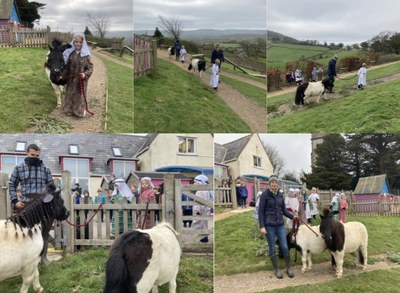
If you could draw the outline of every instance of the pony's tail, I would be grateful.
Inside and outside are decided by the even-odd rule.
[[[192,65],[191,62],[188,68],[188,70],[191,70],[192,69]]]
[[[365,259],[363,254],[360,248],[358,251],[358,253],[359,263],[363,265],[364,267],[365,263]]]
[[[129,274],[127,265],[125,260],[121,254],[113,254],[108,260],[106,266],[106,283],[104,288],[103,293],[122,293],[129,292],[129,286],[128,288],[129,280]]]
[[[301,100],[303,96],[304,90],[303,92],[303,88],[301,85],[297,87],[295,99],[295,103],[296,105],[300,105],[301,104]]]

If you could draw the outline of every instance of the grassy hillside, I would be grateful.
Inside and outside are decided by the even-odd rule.
[[[174,65],[162,60],[158,60],[158,69],[155,73],[145,77],[135,78],[134,85],[134,128],[135,132],[250,132],[249,127],[222,101],[218,97],[211,88],[205,85],[195,76],[187,72],[181,70]]]
[[[339,63],[341,58],[352,56],[361,56],[362,52],[355,50],[349,51],[333,50],[320,46],[311,46],[291,44],[281,43],[270,43],[267,49],[267,67],[275,67],[285,69],[286,64],[289,62],[296,61],[303,56],[306,58],[310,58],[310,60],[314,60],[320,64],[327,66],[328,62],[335,53],[339,56]]]
[[[108,123],[107,132],[114,133],[124,133],[133,132],[134,127],[133,124],[133,70],[126,67],[105,59],[102,59],[107,69],[108,85]]]
[[[0,94],[1,100],[0,115],[1,119],[0,128],[0,132],[22,132],[30,127],[30,117],[37,115],[42,115],[51,113],[56,106],[56,96],[46,75],[44,69],[44,64],[47,52],[47,49],[39,48],[2,48],[0,51]]]

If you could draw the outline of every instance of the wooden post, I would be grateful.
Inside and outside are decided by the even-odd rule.
[[[157,40],[153,40],[152,42],[153,56],[153,68],[151,69],[156,70],[157,68]]]
[[[232,204],[232,208],[235,209],[237,208],[237,197],[235,184],[231,184],[231,196]]]
[[[181,180],[175,180],[175,199],[174,197],[175,205],[175,221],[174,226],[176,231],[179,233],[177,238],[180,244],[180,247],[182,247],[182,228],[183,230],[182,212],[181,195],[182,193],[180,188],[181,184]]]
[[[69,212],[70,210],[70,215],[69,220],[70,218],[75,225],[75,220],[73,207],[74,203],[74,199],[71,195],[71,173],[68,171],[64,171],[62,174],[62,182],[63,184],[62,197],[64,200],[64,204],[66,207]],[[73,253],[74,251],[74,228],[64,221],[62,224],[63,226],[64,235],[66,248],[65,251],[69,253]]]
[[[175,211],[174,198],[175,194],[174,189],[174,176],[171,174],[166,174],[164,177],[164,191],[165,199],[162,204],[163,206],[162,213],[163,219],[161,220],[168,222],[172,225],[174,226],[175,224]]]
[[[5,219],[10,216],[11,216],[11,203],[8,196],[8,175],[3,173],[0,173],[0,219]]]

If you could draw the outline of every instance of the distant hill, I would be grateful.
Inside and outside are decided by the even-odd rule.
[[[233,39],[238,40],[242,40],[258,38],[266,38],[266,30],[237,29],[227,29],[223,30],[213,29],[198,29],[194,30],[186,30],[182,32],[181,38],[186,40],[207,42],[205,41],[228,41]],[[152,35],[155,31],[145,30],[134,30],[135,34],[145,34]],[[162,32],[166,37],[167,35],[163,30]]]
[[[129,30],[131,31],[111,31],[107,32],[106,37],[109,38],[124,38],[124,43],[130,46],[132,46],[133,40],[133,30]]]
[[[297,44],[301,42],[300,41],[296,39],[285,35],[280,33],[268,30],[267,33],[267,39],[271,41],[277,41],[285,43],[293,44]]]

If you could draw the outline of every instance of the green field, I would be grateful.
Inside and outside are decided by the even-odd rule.
[[[272,270],[272,265],[265,255],[257,256],[257,250],[265,250],[266,240],[258,238],[258,224],[253,218],[253,212],[246,212],[215,222],[215,275],[229,275],[241,273],[248,273],[266,270]],[[352,221],[356,220],[365,224],[368,230],[369,238],[368,253],[370,259],[373,255],[389,253],[400,253],[400,247],[398,244],[400,241],[400,228],[397,217],[360,217],[348,216],[348,221]],[[325,252],[319,255],[313,255],[312,258],[313,263],[325,262],[330,260],[329,252]],[[353,259],[353,255],[346,255],[346,259]],[[294,251],[292,250],[292,261],[294,260]],[[301,266],[301,261],[297,262],[296,266]]]
[[[398,132],[400,129],[400,120],[397,114],[393,109],[397,109],[400,104],[397,93],[400,88],[400,81],[393,81],[384,83],[368,88],[368,84],[373,84],[375,79],[392,75],[400,72],[400,62],[394,64],[369,71],[367,77],[367,88],[363,91],[349,91],[348,88],[355,85],[358,79],[354,78],[349,80],[336,80],[335,85],[335,92],[341,92],[342,97],[338,99],[324,101],[319,105],[312,103],[306,106],[301,110],[297,110],[284,116],[275,115],[279,106],[284,104],[293,105],[295,93],[293,93],[267,98],[267,108],[270,115],[268,118],[268,128],[269,132],[278,133],[282,133],[286,132],[291,133],[297,132],[320,133],[349,133],[360,132],[364,133],[375,132]]]
[[[105,266],[108,255],[108,249],[93,249],[86,252],[82,252],[67,256],[62,260],[55,262],[48,266],[40,267],[40,282],[45,291],[49,293],[68,293],[72,292],[95,293],[102,292],[105,282]],[[194,293],[211,293],[213,286],[213,263],[211,258],[203,257],[182,257],[179,271],[177,279],[177,293],[193,292]],[[15,277],[10,279],[0,282],[0,292],[15,293],[19,292],[22,282],[21,277]],[[168,284],[164,284],[159,292],[164,293],[168,293]],[[30,292],[34,292],[31,287]]]
[[[108,111],[107,132],[112,133],[128,133],[133,132],[134,127],[133,122],[133,70],[126,67],[105,59],[102,59],[107,69],[108,87]]]
[[[222,73],[221,77],[221,81],[227,84],[249,98],[254,101],[260,106],[265,108],[266,106],[266,90],[238,80],[225,76]]]
[[[140,133],[149,132],[250,132],[249,128],[213,91],[211,87],[207,86],[200,81],[198,77],[179,69],[174,64],[158,59],[158,68],[156,72],[145,77],[135,78],[134,87],[134,131]]]
[[[50,114],[56,106],[57,100],[55,93],[44,71],[44,63],[48,49],[38,48],[0,48],[0,66],[1,70],[0,77],[0,94],[1,100],[0,115],[1,119],[0,128],[0,133],[7,133],[22,132],[31,127],[30,123],[31,121],[30,117],[40,115]]]
[[[340,50],[331,50],[327,48],[320,46],[312,46],[291,44],[281,43],[270,43],[267,48],[267,64],[268,68],[273,68],[271,67],[279,68],[285,71],[287,63],[299,60],[302,56],[305,58],[310,58],[310,60],[313,60],[322,65],[326,66],[334,54],[337,54],[339,58],[339,63],[341,58],[352,56],[362,56],[362,52],[357,50],[346,51]]]

